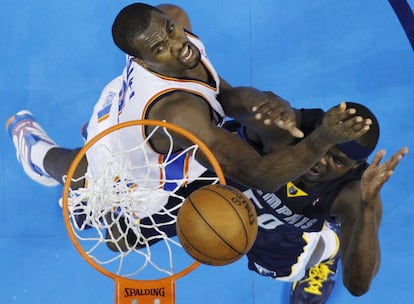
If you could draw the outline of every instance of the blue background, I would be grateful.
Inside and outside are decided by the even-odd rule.
[[[350,100],[366,104],[378,115],[382,128],[379,147],[387,150],[389,156],[402,146],[412,146],[414,139],[412,115],[414,108],[414,53],[388,1],[369,0],[361,1],[317,0],[311,1],[289,0],[231,0],[225,1],[211,0],[207,1],[174,1],[187,10],[192,20],[193,30],[204,41],[210,58],[219,73],[233,85],[249,85],[276,92],[297,107],[321,107],[327,109],[343,100]],[[80,130],[82,124],[88,119],[104,85],[122,72],[124,57],[112,42],[110,28],[117,11],[131,2],[99,0],[21,1],[3,0],[0,15],[0,122],[4,126],[9,116],[22,109],[29,109],[56,142],[62,146],[75,147],[82,145]],[[0,135],[0,172],[1,176],[0,207],[0,269],[3,278],[0,287],[0,303],[104,303],[113,303],[114,283],[93,269],[82,259],[68,239],[58,202],[62,188],[44,188],[26,177],[15,157],[15,152],[8,135],[4,130]],[[412,152],[407,155],[383,190],[384,216],[380,234],[382,249],[382,266],[369,292],[361,298],[353,298],[342,285],[340,276],[330,303],[410,303],[414,298],[411,284],[414,278],[413,248],[414,217],[411,172],[414,165]],[[177,303],[242,303],[247,304],[288,303],[289,284],[261,277],[247,270],[246,260],[242,259],[232,265],[221,267],[202,266],[177,282]],[[161,2],[149,1],[153,5]]]

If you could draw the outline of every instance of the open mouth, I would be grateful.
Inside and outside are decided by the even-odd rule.
[[[193,51],[190,47],[191,46],[187,43],[183,48],[180,54],[180,57],[181,61],[186,62],[188,62],[192,60],[194,52]]]
[[[197,64],[200,56],[198,51],[193,44],[192,44],[188,42],[184,46],[179,55],[179,61],[188,66],[193,66]]]
[[[318,166],[313,166],[315,167],[310,168],[308,172],[307,173],[308,175],[315,176],[319,176],[320,174],[320,168],[319,170]]]

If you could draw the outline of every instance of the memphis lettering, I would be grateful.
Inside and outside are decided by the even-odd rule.
[[[146,296],[159,296],[164,297],[165,295],[165,291],[164,287],[160,287],[162,288],[142,288],[144,289],[138,288],[124,288],[124,295],[125,299],[127,297]]]
[[[263,228],[270,230],[276,228],[276,227],[285,223],[289,224],[304,230],[306,229],[310,229],[314,224],[318,223],[318,219],[313,218],[309,218],[301,214],[297,214],[292,211],[288,206],[284,205],[280,199],[276,194],[272,193],[265,193],[259,190],[251,191],[253,190],[249,189],[244,191],[244,194],[256,205],[256,209],[258,214],[258,225]],[[269,210],[264,207],[265,205],[270,206],[273,212],[269,212]]]

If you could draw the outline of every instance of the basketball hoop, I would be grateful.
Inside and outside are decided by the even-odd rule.
[[[195,136],[180,127],[166,122],[151,120],[138,120],[118,124],[109,128],[88,141],[76,156],[67,173],[62,196],[62,206],[65,225],[72,243],[83,258],[94,268],[115,281],[115,304],[175,304],[175,281],[193,271],[199,264],[187,255],[174,233],[170,233],[170,229],[175,229],[178,210],[189,193],[204,184],[225,184],[225,178],[219,164],[209,148]],[[150,142],[155,134],[164,136],[169,146],[166,153],[154,164]],[[179,134],[194,144],[185,150],[175,151],[172,133]],[[205,169],[195,161],[195,153],[203,153],[215,174],[202,174]],[[73,178],[81,161],[85,156],[88,161],[88,170],[79,177]],[[151,130],[144,143],[137,143],[131,134],[142,134],[147,128]],[[183,164],[195,167],[195,172],[174,172],[175,165]],[[72,189],[73,181],[78,183],[81,179],[84,187]],[[131,140],[123,140],[128,133]]]

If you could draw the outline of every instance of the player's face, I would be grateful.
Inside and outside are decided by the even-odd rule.
[[[151,21],[146,31],[139,36],[136,40],[136,47],[139,48],[142,55],[137,61],[146,68],[163,75],[177,77],[182,76],[186,76],[188,72],[199,64],[200,60],[200,53],[198,48],[190,42],[189,42],[182,26],[181,26],[165,15],[155,11],[152,14]]]
[[[360,164],[353,160],[348,157],[336,147],[332,147],[312,168],[301,177],[305,182],[315,183],[333,180],[342,176],[346,173],[353,168],[357,167]]]

